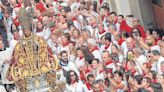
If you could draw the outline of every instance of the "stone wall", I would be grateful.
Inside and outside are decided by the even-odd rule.
[[[160,0],[162,1],[162,6],[157,6],[159,5],[152,4],[154,12],[155,20],[156,22],[156,26],[159,28],[163,28],[164,30],[164,0]]]

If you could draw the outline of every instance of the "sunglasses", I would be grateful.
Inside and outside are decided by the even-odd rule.
[[[69,76],[71,76],[72,77],[76,75],[74,74],[73,74]]]

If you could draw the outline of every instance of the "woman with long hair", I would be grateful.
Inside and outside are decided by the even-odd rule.
[[[66,88],[65,92],[88,92],[87,87],[79,80],[78,76],[75,71],[71,70],[69,70],[67,74],[66,81],[67,81]]]

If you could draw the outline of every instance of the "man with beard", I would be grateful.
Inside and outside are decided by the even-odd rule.
[[[155,38],[151,35],[150,35],[146,37],[146,42],[144,44],[144,41],[139,39],[138,40],[141,46],[142,47],[146,50],[151,51],[156,50],[160,52],[160,49],[159,44],[158,46],[155,42]]]
[[[63,70],[64,76],[66,76],[67,72],[70,70],[74,70],[77,74],[78,76],[79,74],[79,72],[77,68],[74,63],[68,60],[68,55],[67,51],[62,51],[60,54],[61,57],[60,60],[59,64]]]

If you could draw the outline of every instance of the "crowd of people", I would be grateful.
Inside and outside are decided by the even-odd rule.
[[[20,23],[19,16],[19,10],[23,7],[30,12],[31,19],[30,17],[32,27],[31,29],[33,35],[43,38],[47,43],[48,47],[51,48],[53,55],[56,59],[58,61],[59,67],[56,71],[57,79],[59,82],[63,82],[65,86],[64,92],[164,92],[164,30],[155,28],[153,29],[145,29],[140,23],[139,19],[131,15],[123,16],[125,15],[117,15],[117,13],[110,10],[108,2],[105,0],[1,0],[0,3],[0,65],[1,79],[2,85],[0,85],[0,92],[6,92],[10,89],[14,90],[13,83],[6,81],[7,77],[8,77],[6,72],[12,62],[12,54],[18,42],[20,42],[24,36],[24,32],[28,34],[28,32],[23,30]]]

